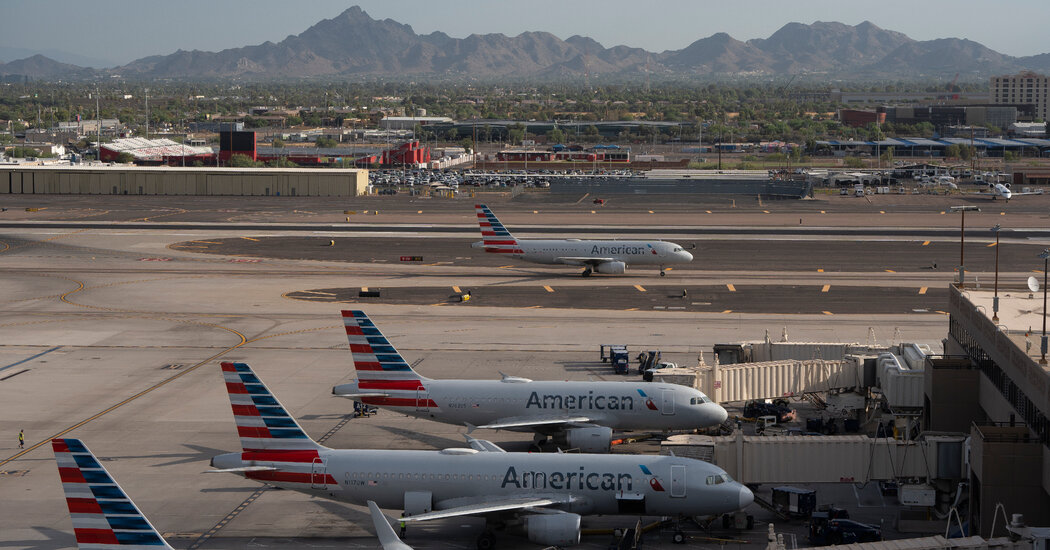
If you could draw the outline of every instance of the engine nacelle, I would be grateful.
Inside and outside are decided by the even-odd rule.
[[[594,268],[595,272],[603,274],[625,274],[626,266],[625,262],[619,261],[612,261],[599,264]]]
[[[606,453],[610,452],[612,433],[612,429],[608,427],[588,427],[584,428],[573,428],[566,430],[565,437],[567,445],[571,448],[578,448],[581,452],[588,453]]]
[[[524,516],[524,528],[529,541],[547,546],[568,546],[578,544],[580,540],[580,534],[581,516],[573,513],[558,513],[554,514],[533,514]]]

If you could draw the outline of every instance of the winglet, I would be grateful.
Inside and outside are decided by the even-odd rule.
[[[469,434],[473,432],[477,427],[477,426],[468,422],[464,422],[464,423],[467,428],[467,434]]]
[[[79,549],[96,550],[145,549],[150,548],[172,550],[171,546],[167,544],[154,527],[85,445],[79,439],[52,439],[52,445]]]
[[[394,530],[386,517],[375,503],[374,501],[368,500],[367,502],[376,531],[379,540],[384,550],[411,550],[413,548],[402,542]]]
[[[469,436],[466,436],[466,440],[471,448],[480,452],[492,452],[505,453],[506,451],[494,443],[487,440],[473,438]]]

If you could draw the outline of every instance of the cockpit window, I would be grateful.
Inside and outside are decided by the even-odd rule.
[[[690,405],[700,405],[712,402],[706,395],[701,393],[700,397],[694,397],[690,399]]]
[[[681,247],[677,247],[672,251],[677,252],[679,252],[683,250]]]
[[[706,483],[708,485],[715,485],[732,482],[732,478],[726,473],[720,474],[707,476]]]

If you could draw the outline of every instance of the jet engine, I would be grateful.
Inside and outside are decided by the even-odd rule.
[[[524,529],[529,541],[543,545],[559,547],[579,544],[580,538],[581,515],[571,513],[554,513],[552,514],[536,514],[524,516]]]
[[[594,269],[595,272],[603,274],[625,274],[626,266],[625,262],[619,261],[612,261],[610,262],[605,262],[597,265]]]
[[[578,448],[581,452],[588,453],[606,453],[610,452],[610,444],[612,437],[612,428],[597,426],[595,427],[573,428],[565,430],[565,436],[566,442],[569,448]]]

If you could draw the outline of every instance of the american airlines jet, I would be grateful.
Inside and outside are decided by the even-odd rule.
[[[587,277],[593,272],[605,274],[624,274],[628,265],[660,265],[660,276],[666,276],[665,265],[687,263],[693,260],[692,254],[679,245],[671,242],[656,240],[649,241],[558,239],[516,239],[503,225],[486,205],[480,204],[475,206],[483,240],[472,244],[476,248],[484,248],[485,252],[499,254],[533,263],[584,266],[582,276]]]
[[[382,508],[404,510],[408,522],[467,516],[485,516],[488,525],[478,540],[478,548],[489,549],[496,543],[492,528],[505,528],[539,544],[564,546],[579,543],[581,515],[608,514],[688,516],[710,516],[739,510],[753,502],[753,493],[712,463],[677,456],[557,453],[507,453],[491,442],[470,439],[470,447],[433,451],[369,449],[331,449],[314,442],[247,364],[224,362],[221,367],[243,450],[217,456],[210,461],[215,471],[234,473],[267,484],[325,498],[362,505],[370,500]]]
[[[535,432],[537,445],[551,435],[565,445],[588,452],[608,452],[613,430],[691,430],[719,425],[727,419],[727,411],[698,390],[675,384],[609,381],[538,381],[504,375],[501,380],[428,379],[415,371],[363,311],[343,311],[342,315],[358,380],[333,387],[333,394],[413,416],[470,427]]]

